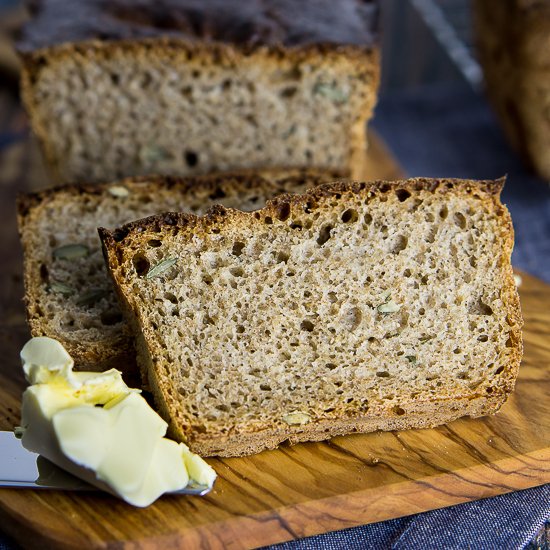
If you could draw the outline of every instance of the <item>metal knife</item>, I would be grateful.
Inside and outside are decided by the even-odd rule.
[[[44,457],[26,450],[22,445],[20,440],[16,438],[13,432],[0,431],[0,487],[70,490],[98,491],[98,489],[58,467]],[[170,494],[181,494],[202,496],[210,491],[211,487],[195,484],[191,481],[186,487]]]

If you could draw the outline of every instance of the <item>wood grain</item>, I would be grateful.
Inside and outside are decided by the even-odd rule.
[[[379,521],[535,486],[550,481],[550,380],[550,287],[526,274],[520,291],[525,322],[525,357],[515,393],[496,416],[479,419],[461,419],[438,429],[345,436],[326,442],[287,446],[251,457],[210,460],[220,476],[213,491],[205,497],[166,496],[147,509],[135,509],[106,494],[12,489],[0,490],[0,526],[20,543],[27,547],[80,548],[138,547],[143,548],[223,548],[254,547],[371,522]],[[23,314],[20,253],[15,226],[14,194],[17,189],[36,189],[49,183],[34,145],[25,138],[0,152],[0,217],[4,237],[0,249],[5,261],[0,276],[0,342],[3,358],[0,370],[0,429],[10,429],[19,422],[20,395],[24,385],[17,353],[28,336]],[[369,178],[398,178],[402,172],[377,137],[371,138]],[[22,124],[16,115],[10,124]]]

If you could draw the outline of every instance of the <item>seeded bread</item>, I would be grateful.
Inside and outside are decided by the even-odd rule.
[[[19,197],[18,210],[19,228],[24,251],[24,276],[28,322],[33,336],[48,336],[59,339],[75,360],[76,367],[87,370],[103,370],[113,367],[129,372],[135,371],[135,355],[130,334],[124,322],[104,264],[96,228],[101,225],[111,227],[149,215],[171,210],[185,210],[198,214],[217,203],[248,210],[262,207],[267,199],[281,192],[301,191],[309,186],[333,179],[333,174],[294,172],[283,173],[243,174],[205,177],[128,179],[114,184],[67,186]]]
[[[142,0],[137,4],[124,0],[67,2],[63,0],[33,1],[32,18],[24,28],[18,47],[23,61],[22,96],[34,130],[58,181],[112,181],[122,177],[151,174],[190,175],[246,168],[315,167],[361,178],[366,142],[365,124],[373,111],[379,78],[379,58],[376,33],[377,7],[376,0],[246,0],[217,0],[199,3],[195,0]]]
[[[496,2],[489,0],[474,0],[473,5],[474,25],[480,61],[483,68],[487,94],[512,145],[542,178],[550,182],[550,0],[503,0]]]
[[[149,217],[112,231],[100,229],[106,260],[124,309],[137,337],[138,361],[146,373],[159,411],[169,423],[173,435],[202,455],[238,456],[276,447],[281,443],[317,440],[348,433],[436,426],[465,415],[476,417],[497,412],[514,386],[522,353],[520,306],[510,263],[513,240],[512,220],[499,198],[503,181],[474,181],[414,179],[396,182],[339,183],[320,186],[302,195],[281,195],[253,214],[216,206],[202,217],[178,213]]]

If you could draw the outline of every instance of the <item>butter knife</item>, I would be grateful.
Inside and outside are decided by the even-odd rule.
[[[0,431],[0,487],[70,490],[98,491],[98,489],[58,467],[47,459],[24,448],[19,439],[15,437],[14,432]],[[210,491],[211,487],[200,485],[190,482],[186,487],[169,494],[181,494],[202,496]]]

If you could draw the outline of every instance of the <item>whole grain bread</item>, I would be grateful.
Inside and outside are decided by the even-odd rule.
[[[103,370],[113,367],[128,373],[135,371],[135,354],[130,333],[124,321],[104,265],[97,226],[113,227],[138,218],[171,210],[189,211],[198,214],[217,203],[250,210],[262,207],[267,199],[281,192],[297,192],[334,178],[334,174],[296,171],[280,172],[248,173],[182,178],[163,177],[129,179],[110,184],[66,186],[18,197],[18,222],[24,253],[24,276],[28,322],[33,336],[48,336],[60,340],[74,359],[78,369]]]
[[[230,0],[199,2],[192,0],[142,0],[138,7],[123,0],[87,0],[69,3],[62,0],[38,0],[18,45],[23,60],[22,95],[32,126],[58,181],[111,181],[122,177],[151,174],[192,175],[246,168],[315,167],[360,177],[366,144],[365,124],[372,114],[379,80],[379,57],[376,32],[377,6],[376,0],[303,0],[297,3],[290,0]]]
[[[397,182],[339,183],[320,186],[301,195],[281,195],[253,214],[217,206],[201,217],[178,213],[146,218],[114,230],[100,229],[106,260],[122,304],[137,337],[138,360],[148,378],[159,411],[169,423],[172,434],[202,455],[237,456],[273,448],[284,442],[319,440],[346,433],[436,426],[465,415],[478,416],[496,412],[513,389],[522,353],[521,316],[510,261],[514,238],[510,215],[499,199],[503,181],[480,181],[412,179]]]

